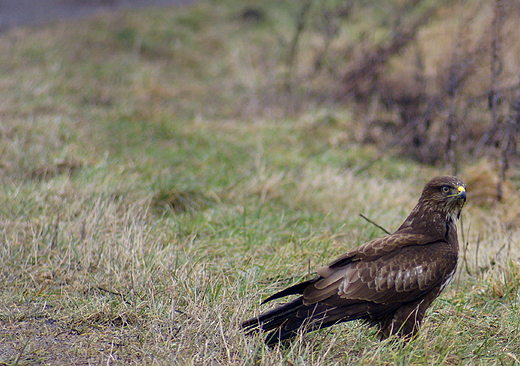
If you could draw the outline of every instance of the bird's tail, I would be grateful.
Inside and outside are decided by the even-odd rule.
[[[345,317],[344,310],[324,304],[317,303],[309,306],[303,304],[303,297],[297,299],[261,314],[257,317],[253,318],[242,323],[242,328],[246,330],[247,334],[251,334],[261,330],[262,331],[270,332],[266,337],[265,344],[275,344],[288,339],[295,337],[299,331],[308,332],[330,326],[342,321],[360,317],[359,316],[349,317]]]
[[[306,308],[303,304],[303,300],[301,297],[276,308],[263,313],[256,317],[248,320],[242,323],[242,327],[248,335],[260,331],[272,332],[267,335],[265,342],[268,344],[273,344],[294,337],[301,326],[302,326],[306,319],[305,317],[299,317],[297,313]]]
[[[367,303],[359,300],[355,300],[347,304],[342,304],[336,307],[332,304],[318,303],[310,305],[304,305],[302,296],[290,302],[268,311],[242,323],[242,327],[249,335],[258,331],[263,331],[270,332],[265,339],[265,343],[270,344],[275,344],[281,341],[292,338],[297,335],[299,330],[307,332],[328,327],[340,322],[363,318],[367,318]]]

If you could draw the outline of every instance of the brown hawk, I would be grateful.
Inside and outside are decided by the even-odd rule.
[[[241,326],[249,333],[260,330],[270,332],[264,342],[272,344],[294,337],[299,330],[307,332],[331,326],[341,322],[360,319],[378,327],[381,340],[395,334],[409,339],[417,332],[427,309],[452,278],[456,270],[458,255],[458,245],[456,223],[466,199],[466,185],[458,177],[440,176],[427,183],[417,204],[401,226],[392,234],[372,240],[345,254],[330,264],[317,270],[317,277],[290,287],[267,298],[263,303],[290,295],[301,295],[295,299],[244,322]]]

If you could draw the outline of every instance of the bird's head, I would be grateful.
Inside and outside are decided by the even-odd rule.
[[[459,217],[463,206],[466,200],[466,185],[463,181],[456,177],[450,176],[441,176],[432,179],[424,188],[419,202],[424,202],[425,205],[430,207],[424,207],[427,209],[444,212],[448,217],[457,218]]]

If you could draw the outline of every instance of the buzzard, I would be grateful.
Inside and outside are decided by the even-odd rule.
[[[409,339],[416,334],[427,309],[453,277],[457,267],[458,247],[456,224],[466,199],[466,184],[459,179],[451,176],[440,176],[427,183],[417,204],[401,226],[392,234],[372,240],[345,254],[330,264],[317,270],[317,277],[290,287],[267,298],[263,303],[290,295],[301,295],[295,299],[244,322],[242,326],[249,334],[260,330],[270,332],[265,340],[266,344],[273,344],[293,337],[300,331],[308,332],[334,325],[341,322],[359,319],[378,327],[381,340],[393,335]]]

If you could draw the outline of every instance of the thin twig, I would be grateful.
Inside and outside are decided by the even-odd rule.
[[[461,230],[462,241],[464,244],[463,257],[462,259],[465,266],[464,265],[467,274],[471,276],[471,271],[469,267],[469,264],[467,256],[468,256],[469,242],[466,237],[464,229],[463,221],[463,217],[462,216],[460,220]],[[467,231],[468,235],[468,237],[471,229],[471,222]]]
[[[59,212],[54,226],[54,231],[53,236],[51,239],[50,249],[51,248],[56,248],[58,242],[59,226],[60,221],[60,217]]]
[[[15,360],[12,365],[15,366],[17,366],[18,365],[23,354],[29,343],[30,339],[31,338],[28,338],[19,351],[19,352]]]
[[[296,29],[291,42],[289,46],[289,52],[287,58],[287,63],[289,71],[286,82],[286,87],[290,90],[292,85],[291,84],[291,79],[292,81],[297,56],[299,43],[302,33],[304,32],[308,16],[310,10],[313,2],[313,0],[309,0],[305,3],[304,3],[298,15]]]
[[[126,298],[123,294],[112,291],[104,288],[100,286],[97,286],[97,289],[103,292],[105,292],[113,295],[118,296],[127,304],[129,305],[133,305],[131,301],[126,299]]]
[[[383,231],[387,234],[390,235],[391,233],[387,230],[381,226],[369,219],[367,217],[360,213],[359,215],[364,219],[370,223],[377,227]]]

